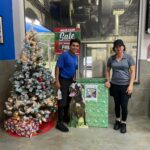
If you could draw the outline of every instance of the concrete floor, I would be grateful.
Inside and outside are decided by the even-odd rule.
[[[129,116],[128,121],[128,131],[126,134],[122,134],[118,131],[113,130],[113,119],[110,119],[109,127],[107,128],[91,128],[91,127],[87,129],[71,128],[69,133],[63,133],[59,131],[54,128],[45,134],[30,138],[15,138],[8,135],[7,134],[4,130],[0,130],[0,150],[150,150],[150,118],[142,116],[137,117],[133,116]]]

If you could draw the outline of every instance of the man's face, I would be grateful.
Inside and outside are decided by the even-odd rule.
[[[80,44],[76,42],[73,42],[70,46],[70,51],[75,54],[76,53],[80,46]]]

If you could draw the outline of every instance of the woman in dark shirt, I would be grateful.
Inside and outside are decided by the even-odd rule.
[[[115,109],[116,121],[114,125],[114,130],[116,130],[120,129],[121,134],[122,133],[126,133],[126,123],[128,112],[128,101],[131,96],[131,94],[133,90],[133,85],[135,78],[135,63],[132,57],[129,55],[125,53],[126,48],[122,40],[121,39],[117,39],[119,40],[114,41],[113,49],[115,53],[116,54],[112,56],[108,59],[106,73],[106,78],[107,80],[104,86],[110,89],[110,95],[113,96],[115,104]],[[112,76],[110,81],[110,72],[112,68]]]

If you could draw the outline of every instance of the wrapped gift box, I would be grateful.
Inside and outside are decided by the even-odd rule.
[[[83,96],[85,100],[85,104],[86,118],[86,122],[88,126],[97,127],[108,127],[108,89],[104,87],[104,84],[106,80],[103,78],[94,78],[90,79],[86,78],[88,79],[81,79],[76,82],[78,82],[84,84]]]
[[[11,117],[10,119],[9,117],[9,119],[5,121],[4,126],[6,130],[6,131],[10,131],[15,133],[20,136],[29,137],[33,137],[31,136],[39,130],[39,122],[32,118],[28,119],[19,119]]]

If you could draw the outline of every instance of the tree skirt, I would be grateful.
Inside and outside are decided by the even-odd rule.
[[[37,135],[43,134],[51,130],[55,125],[56,119],[52,119],[51,121],[44,123],[40,124],[39,129],[40,130],[36,133],[32,135],[34,136],[38,136]],[[17,137],[25,137],[23,136],[19,136],[19,135],[15,133],[10,131],[9,129],[8,131],[6,131],[10,136]]]

